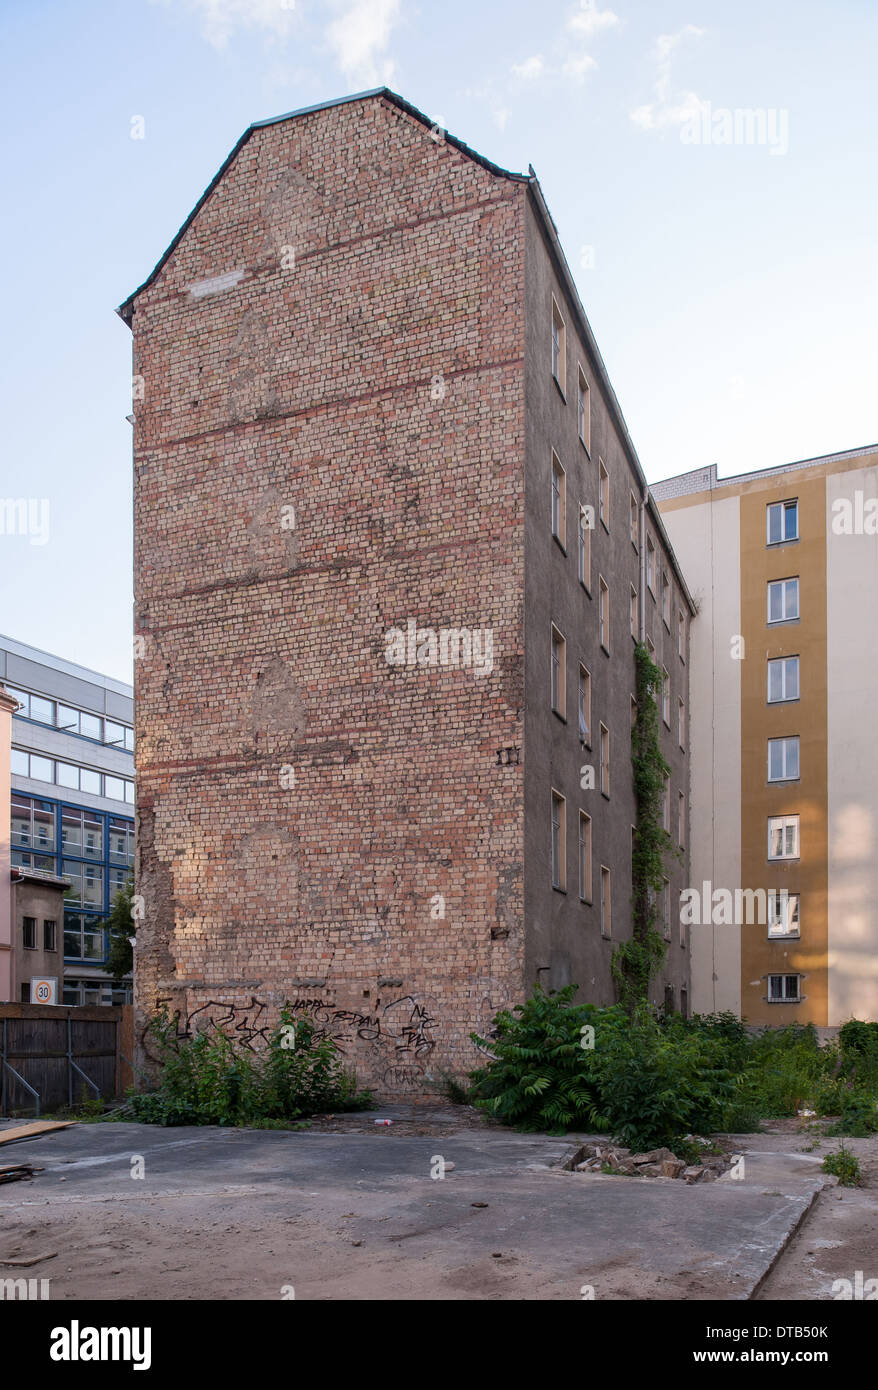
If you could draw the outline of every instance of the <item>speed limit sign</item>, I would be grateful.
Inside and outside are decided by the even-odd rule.
[[[57,1001],[57,978],[31,978],[31,1001],[34,1003],[54,1005]]]

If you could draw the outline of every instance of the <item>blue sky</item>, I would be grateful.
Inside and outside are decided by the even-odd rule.
[[[0,535],[0,631],[126,680],[131,676],[131,493],[130,334],[113,310],[144,279],[248,123],[385,82],[490,159],[512,170],[536,168],[645,470],[651,480],[715,461],[722,472],[748,471],[877,441],[875,228],[878,223],[878,104],[874,99],[878,9],[873,1],[711,0],[468,0],[124,0],[5,0],[0,13],[4,155],[0,243],[5,271],[0,498],[49,499],[49,536]],[[763,143],[721,142],[741,111],[761,112]]]

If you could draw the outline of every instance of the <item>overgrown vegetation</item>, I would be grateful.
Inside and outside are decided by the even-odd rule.
[[[108,960],[101,968],[112,977],[113,983],[120,986],[133,969],[133,941],[136,931],[133,909],[134,876],[130,873],[123,887],[116,893],[110,914],[100,925],[108,928]]]
[[[839,1118],[830,1133],[857,1135],[878,1132],[878,1026],[854,1021],[842,1028],[836,1041],[821,1045],[813,1025],[751,1031],[732,1013],[682,1019],[682,1015],[657,1016],[644,1004],[606,1008],[574,1003],[575,985],[562,990],[546,994],[538,987],[526,1003],[496,1014],[492,1037],[471,1036],[489,1057],[485,1065],[470,1074],[469,1101],[494,1118],[522,1129],[561,1132],[575,1128],[608,1133],[631,1148],[683,1145],[686,1134],[753,1131],[765,1119],[796,1115],[804,1108]]]
[[[326,1111],[338,1112],[371,1108],[372,1093],[358,1089],[355,1074],[346,1068],[333,1039],[317,1035],[312,1021],[284,1011],[265,1049],[257,1053],[220,1031],[198,1033],[193,1039],[178,1040],[174,1023],[163,1010],[153,1021],[149,1029],[162,1066],[158,1086],[153,1092],[131,1092],[129,1099],[134,1120],[163,1125],[230,1125],[267,1128],[284,1127],[302,1117]]]
[[[657,704],[662,688],[662,671],[652,660],[645,644],[639,642],[635,649],[636,716],[632,731],[632,766],[636,811],[632,850],[632,937],[615,946],[611,962],[612,973],[620,1001],[631,1017],[647,1000],[651,981],[665,959],[668,944],[656,929],[656,905],[663,888],[665,855],[676,852],[670,834],[664,829],[662,812],[665,780],[671,769],[660,751]]]
[[[822,1170],[839,1178],[839,1185],[852,1187],[859,1184],[861,1175],[859,1160],[842,1144],[838,1150],[827,1155],[824,1159],[822,1165]]]

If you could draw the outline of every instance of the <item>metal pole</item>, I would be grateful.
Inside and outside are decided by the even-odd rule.
[[[69,1010],[68,1009],[67,1020],[67,1051],[68,1073],[68,1107],[72,1109],[73,1101],[72,1053],[72,1038],[71,1019]]]
[[[0,1072],[2,1072],[2,1082],[0,1082],[0,1114],[5,1118],[7,1111],[6,1080],[7,1031],[7,1019],[4,1015],[2,1030],[2,1067],[0,1067]]]

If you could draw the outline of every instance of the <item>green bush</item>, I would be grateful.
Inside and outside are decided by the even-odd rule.
[[[592,1005],[572,1005],[576,985],[546,994],[538,985],[529,1001],[498,1013],[494,1019],[494,1037],[486,1039],[473,1032],[472,1040],[492,1056],[486,1066],[471,1072],[470,1102],[493,1117],[527,1131],[563,1132],[571,1128],[589,1128],[602,1132],[609,1124],[598,1108],[593,1061],[606,1037],[625,1028],[626,1016],[620,1007],[601,1010]],[[583,1049],[583,1026],[595,1027],[595,1049]]]
[[[158,1087],[150,1093],[132,1092],[129,1098],[135,1120],[164,1125],[230,1125],[264,1127],[270,1121],[287,1122],[322,1111],[360,1110],[372,1106],[372,1094],[357,1088],[355,1075],[347,1070],[331,1037],[315,1037],[314,1025],[308,1017],[296,1019],[285,1009],[265,1051],[257,1054],[220,1031],[198,1033],[193,1039],[180,1042],[166,1013],[156,1016],[150,1030],[159,1054],[161,1073]]]
[[[630,1147],[671,1146],[688,1132],[754,1132],[763,1119],[796,1115],[803,1108],[841,1116],[834,1133],[858,1135],[878,1132],[878,1079],[878,1026],[853,1021],[841,1030],[838,1042],[821,1045],[813,1024],[751,1031],[731,1012],[684,1019],[677,1013],[657,1020],[644,1005],[631,1010],[572,1004],[576,986],[571,986],[549,995],[537,988],[528,1002],[496,1015],[493,1038],[472,1037],[492,1058],[472,1074],[471,1102],[497,1119],[524,1129],[557,1132],[577,1128],[609,1133]],[[595,1028],[595,1049],[583,1051],[580,1033],[584,1024]]]
[[[822,1170],[838,1177],[840,1185],[853,1187],[859,1184],[861,1175],[859,1160],[842,1144],[838,1150],[826,1156],[822,1164]]]
[[[472,1074],[472,1103],[494,1117],[525,1130],[564,1131],[575,1127],[610,1133],[631,1148],[648,1148],[668,1142],[692,1130],[704,1131],[716,1127],[733,1097],[735,1080],[724,1059],[722,1041],[684,1029],[662,1029],[643,1007],[630,1019],[621,1005],[608,1008],[572,1004],[574,985],[560,991],[546,994],[538,987],[528,1002],[495,1016],[495,1036],[490,1042],[473,1034],[474,1040],[494,1055],[487,1065]],[[582,1027],[594,1027],[594,1049],[583,1049]]]
[[[615,1137],[629,1147],[643,1149],[672,1144],[689,1132],[705,1134],[719,1127],[734,1097],[735,1079],[727,1063],[723,1040],[684,1026],[660,1028],[645,1009],[637,1012],[626,1033],[610,1035],[597,1060],[598,1092],[603,1112],[607,1117]]]
[[[845,1135],[855,1137],[866,1137],[878,1131],[878,1112],[874,1098],[863,1090],[849,1090],[844,1096],[841,1104],[839,1121],[827,1130],[828,1135]]]

